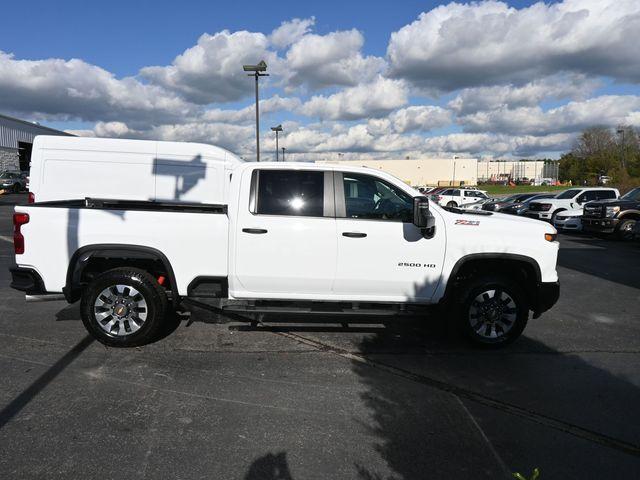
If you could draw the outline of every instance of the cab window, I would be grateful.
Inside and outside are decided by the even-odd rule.
[[[267,169],[253,172],[257,177],[257,202],[255,210],[256,214],[273,215],[312,216],[322,217],[324,205],[324,171],[309,171],[275,170]]]
[[[393,221],[411,223],[413,219],[413,197],[391,184],[376,177],[368,175],[344,173],[343,178],[345,201],[345,212],[347,218]]]

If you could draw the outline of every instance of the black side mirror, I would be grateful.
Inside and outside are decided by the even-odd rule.
[[[414,197],[413,210],[413,224],[417,227],[423,230],[429,230],[435,228],[435,219],[429,210],[429,201],[427,197],[423,196]]]

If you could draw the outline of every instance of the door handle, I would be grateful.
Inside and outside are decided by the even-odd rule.
[[[266,229],[254,228],[243,228],[242,231],[246,233],[255,234],[266,234],[268,231]]]
[[[363,238],[367,236],[367,234],[366,233],[356,232],[343,232],[342,235],[346,237],[353,238]]]

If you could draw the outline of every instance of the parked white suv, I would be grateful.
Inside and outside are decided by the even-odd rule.
[[[536,201],[531,202],[525,215],[531,218],[548,221],[554,223],[556,215],[563,211],[582,208],[584,204],[591,201],[609,199],[614,199],[619,197],[619,190],[612,188],[591,187],[593,188],[571,188],[559,194],[553,198]]]
[[[463,188],[451,188],[434,195],[431,199],[440,205],[450,207],[460,207],[467,204],[489,199],[485,191],[475,189]]]

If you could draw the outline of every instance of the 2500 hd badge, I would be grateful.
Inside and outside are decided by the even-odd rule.
[[[423,264],[424,263],[410,262],[399,262],[398,265],[400,267],[408,267],[429,268],[435,268],[436,266],[437,265],[431,263],[427,263]]]

